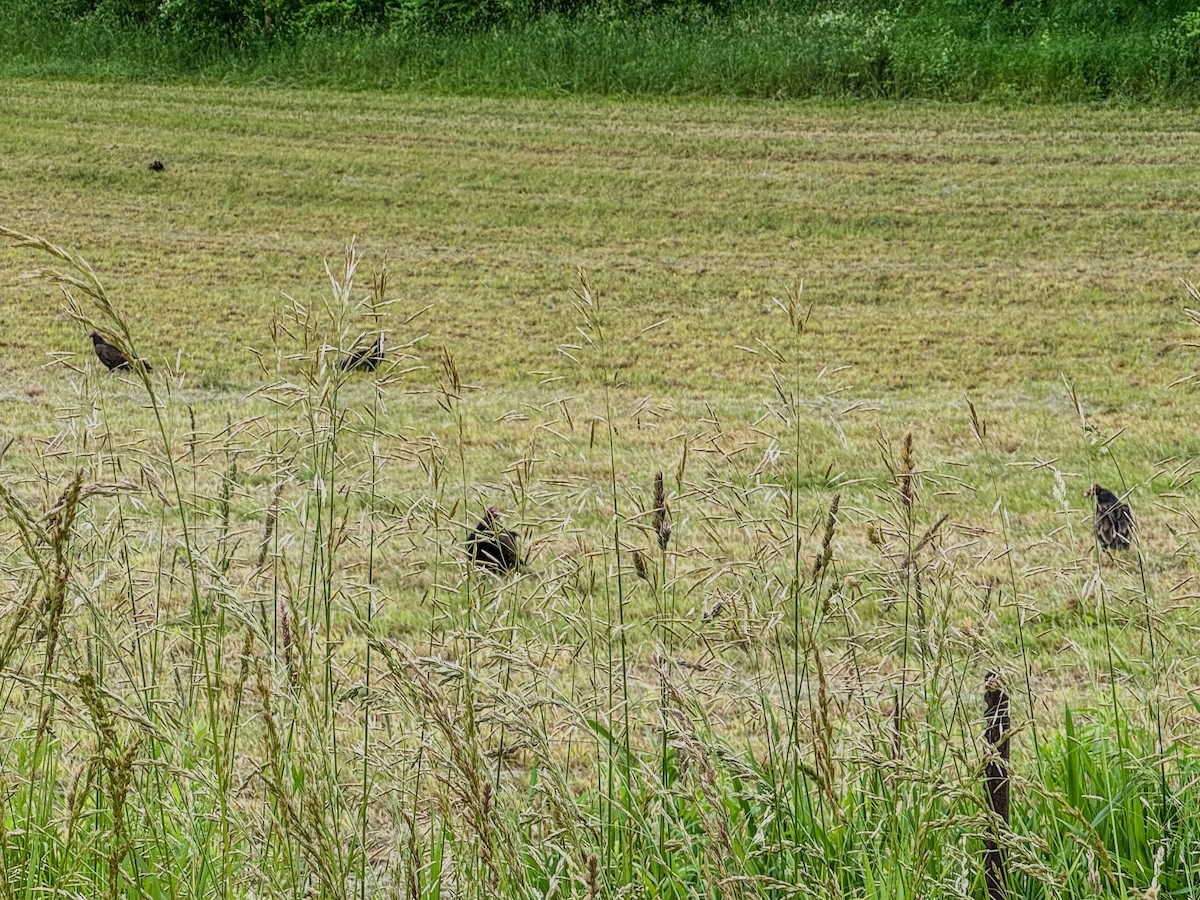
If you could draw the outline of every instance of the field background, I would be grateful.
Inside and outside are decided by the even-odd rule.
[[[1122,896],[1150,889],[1164,865],[1179,897],[1191,892],[1197,844],[1156,779],[1170,757],[1172,802],[1192,810],[1194,756],[1157,755],[1196,726],[1196,425],[1188,288],[1200,242],[1200,136],[1191,110],[511,99],[9,80],[0,82],[0,223],[82,254],[95,268],[153,370],[161,430],[138,378],[99,372],[85,332],[53,285],[19,276],[54,260],[10,243],[0,249],[0,407],[8,504],[9,666],[5,709],[8,892],[30,897],[42,885],[168,896],[422,894],[544,896],[634,889],[657,895],[978,896],[979,803],[936,798],[975,791],[984,672],[1000,671],[1014,698],[1016,761],[1029,792],[1020,896]],[[728,758],[769,759],[774,748],[818,783],[803,812],[794,792],[783,807],[811,824],[845,803],[844,834],[823,844],[744,823],[746,847],[721,849],[706,788],[677,788],[705,814],[654,805],[686,750],[728,788]],[[77,468],[103,490],[83,504],[61,620],[14,619],[52,579],[17,535],[18,509],[51,510]],[[900,693],[911,691],[918,763],[880,779],[883,809],[912,808],[912,821],[879,838],[871,803],[852,803],[864,761],[889,772],[882,735]],[[467,572],[461,537],[487,505],[498,505],[530,551],[529,573],[509,586]],[[327,363],[375,325],[360,301],[383,262],[390,276],[383,328],[407,356],[379,378],[335,376]],[[1095,480],[1129,493],[1141,527],[1140,554],[1098,555],[1083,490]],[[1095,791],[1055,781],[1068,704],[1106,735]],[[654,472],[665,471],[674,529],[666,555],[644,533]],[[530,820],[525,799],[543,790],[579,801],[587,835],[577,836],[552,801]],[[1058,815],[1061,843],[1039,844],[1047,791],[1095,814]],[[695,744],[658,744],[668,707],[696,713]],[[333,301],[324,265],[340,278],[351,239],[363,257],[355,290]],[[833,494],[841,496],[830,561],[808,580]],[[299,677],[280,640],[280,607],[291,629],[310,640]],[[905,505],[901,435],[912,430],[918,503]],[[267,724],[272,696],[299,739],[276,747]],[[634,546],[662,565],[657,588],[631,574]],[[133,765],[137,813],[124,816],[121,763]],[[373,701],[391,658],[409,685]],[[255,561],[265,526],[275,576],[267,586]],[[924,552],[925,601],[902,559]],[[1142,817],[1164,812],[1139,838],[1113,809]],[[945,840],[952,851],[923,867],[907,863]],[[186,884],[174,855],[208,860]],[[75,788],[93,778],[95,813],[85,814]],[[466,723],[466,745],[456,745],[438,715]],[[47,627],[63,632],[57,661],[42,650]],[[188,800],[161,786],[160,771],[189,784]],[[212,735],[246,719],[242,746]],[[40,725],[49,701],[61,717],[52,739]],[[628,769],[634,751],[652,761],[643,782]],[[112,330],[101,310],[78,291],[84,313]]]

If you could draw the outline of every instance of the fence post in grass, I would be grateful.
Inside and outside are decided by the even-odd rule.
[[[1001,844],[1001,832],[1006,831],[1009,825],[1010,791],[1009,761],[1010,757],[1009,740],[1011,727],[1009,698],[1002,688],[999,676],[989,671],[985,677],[985,746],[986,760],[984,769],[986,790],[989,807],[995,817],[989,834],[984,841],[984,860],[985,880],[988,900],[1007,900],[1007,877],[1005,851]]]

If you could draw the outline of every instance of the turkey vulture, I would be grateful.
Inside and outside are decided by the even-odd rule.
[[[358,370],[375,371],[384,360],[384,336],[382,331],[373,343],[358,348],[342,359],[339,364],[342,371]]]
[[[155,159],[149,163],[148,167],[151,171],[160,172],[165,169],[165,165],[161,160]]]
[[[1107,550],[1121,550],[1130,548],[1134,538],[1135,524],[1130,506],[1118,498],[1115,494],[1098,484],[1093,484],[1084,495],[1095,498],[1096,504],[1094,524],[1096,537],[1101,547]]]
[[[95,352],[98,358],[110,371],[115,370],[128,371],[132,369],[129,359],[121,349],[109,343],[97,331],[93,331],[89,334],[93,341]],[[147,361],[139,359],[138,363],[145,367],[146,371],[152,371],[152,367]]]
[[[498,575],[507,575],[516,571],[519,564],[517,537],[515,533],[502,527],[499,523],[499,513],[493,506],[486,511],[482,520],[467,535],[467,547],[469,558],[473,563]]]

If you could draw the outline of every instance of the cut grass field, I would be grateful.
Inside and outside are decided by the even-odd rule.
[[[1186,287],[1200,246],[1200,137],[1190,111],[516,100],[11,81],[0,83],[0,224],[82,254],[104,283],[58,287],[20,273],[70,262],[8,240],[0,249],[0,418],[6,524],[0,650],[0,761],[6,896],[82,890],[121,896],[682,896],[979,897],[979,839],[996,827],[982,808],[982,681],[989,669],[1002,674],[1014,704],[1014,894],[1031,897],[1193,895],[1199,854],[1196,725],[1196,396],[1182,380],[1196,369]],[[466,569],[462,535],[491,504],[520,532],[529,564],[511,585]],[[1138,554],[1098,554],[1084,491],[1094,480],[1128,493],[1141,527]],[[339,373],[330,363],[376,321],[362,299],[386,262],[390,303],[378,308],[394,363],[377,375]],[[115,335],[122,323],[155,370],[149,379],[100,371],[80,317]],[[664,552],[649,529],[653,473],[664,470],[672,530]],[[346,248],[352,237],[363,262],[347,288]]]

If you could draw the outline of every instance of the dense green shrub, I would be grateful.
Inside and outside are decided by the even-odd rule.
[[[1200,96],[1200,0],[675,0],[44,0],[0,0],[0,71],[171,77],[266,78],[282,82],[377,88],[435,85],[444,90],[479,90],[723,95],[761,97],[852,96],[882,98],[1075,100],[1120,99],[1193,99]]]
[[[242,34],[257,22],[262,22],[262,5],[258,3],[248,3],[243,0],[161,0],[159,11],[163,24],[170,31],[189,41],[202,42],[217,41]]]

